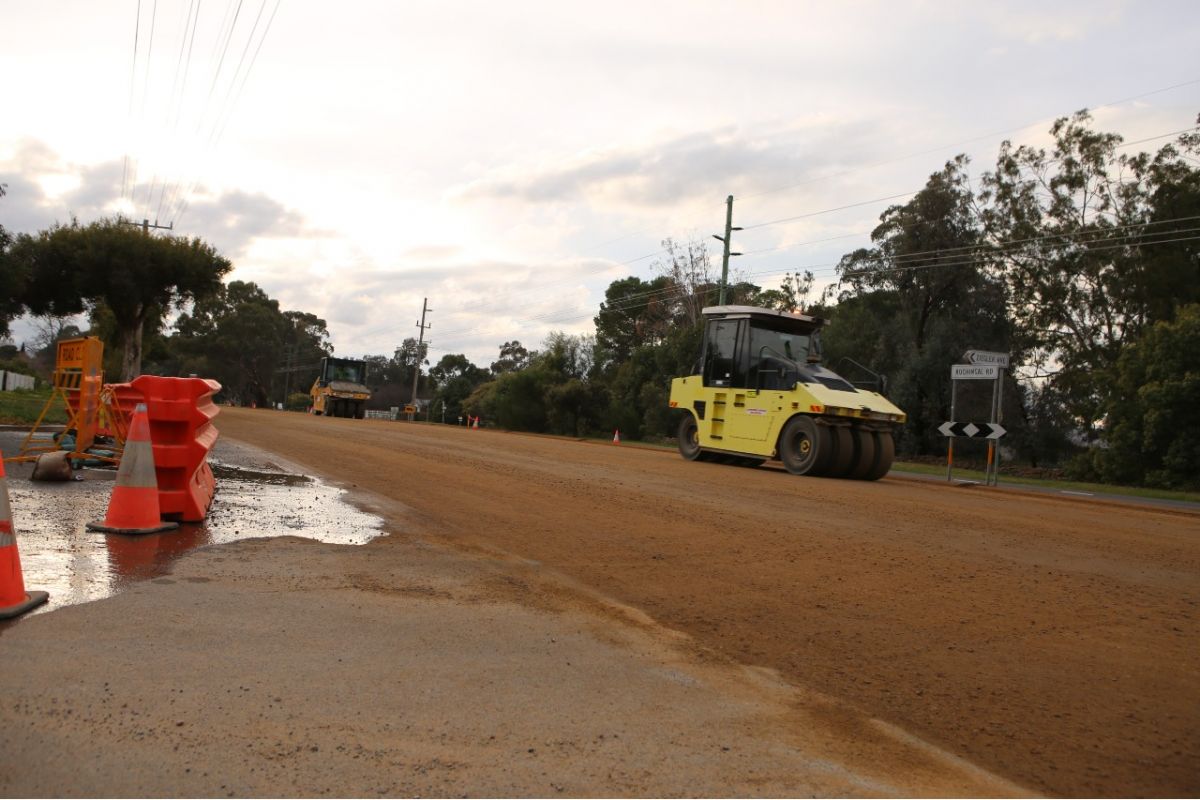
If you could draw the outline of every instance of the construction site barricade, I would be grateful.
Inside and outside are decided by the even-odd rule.
[[[219,410],[211,398],[222,388],[218,382],[210,379],[140,376],[128,385],[139,394],[147,407],[161,513],[164,518],[188,522],[199,522],[205,518],[215,491],[215,479],[206,457],[220,435],[213,422]]]
[[[128,430],[135,409],[138,403],[144,402],[142,393],[130,383],[121,383],[117,384],[105,384],[105,389],[109,394],[110,399],[109,410],[114,419],[114,429],[107,429],[103,431],[104,435],[115,435],[118,430],[123,433]]]

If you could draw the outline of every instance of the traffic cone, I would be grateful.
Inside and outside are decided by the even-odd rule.
[[[620,444],[619,430],[615,428],[614,432],[614,436],[612,442],[614,444]]]
[[[161,521],[157,482],[152,445],[150,439],[147,409],[145,403],[139,403],[134,411],[106,517],[102,522],[87,522],[86,529],[94,531],[123,534],[147,534],[176,529],[179,523]]]
[[[23,577],[12,519],[5,474],[2,457],[0,459],[0,619],[9,619],[20,615],[48,600],[48,593],[44,591],[26,591]]]
[[[474,418],[473,429],[478,430],[479,428],[479,422],[480,418],[481,417],[477,416]]]

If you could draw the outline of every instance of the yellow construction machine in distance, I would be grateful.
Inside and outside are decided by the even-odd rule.
[[[704,308],[705,328],[698,373],[671,381],[670,408],[686,411],[678,428],[679,451],[684,458],[755,466],[775,457],[793,474],[877,480],[889,471],[895,454],[893,432],[905,422],[907,415],[879,392],[856,386],[820,364],[819,332],[825,321],[817,317],[748,306],[727,305]]]
[[[361,419],[365,417],[366,404],[371,395],[370,389],[365,385],[366,361],[327,357],[322,359],[320,373],[310,390],[314,414],[337,417],[347,417]]]

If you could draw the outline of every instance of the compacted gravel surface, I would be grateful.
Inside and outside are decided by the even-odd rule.
[[[1200,791],[1200,689],[1196,605],[1200,595],[1200,514],[889,478],[873,483],[795,477],[771,466],[749,469],[684,461],[668,451],[458,428],[224,408],[218,422],[224,436],[261,447],[343,485],[387,520],[391,534],[360,548],[281,539],[209,547],[181,559],[172,575],[106,600],[30,618],[0,635],[0,669],[21,688],[0,713],[11,746],[29,755],[45,745],[83,746],[102,771],[121,760],[120,745],[105,746],[102,723],[127,738],[138,692],[152,717],[137,747],[156,741],[162,762],[188,779],[165,791],[163,773],[136,769],[126,783],[37,782],[24,770],[0,783],[7,793],[219,793],[452,794],[939,794],[1194,795]],[[101,660],[104,669],[79,669],[68,653]],[[383,774],[355,771],[359,758],[372,758]],[[96,705],[119,684],[123,704]],[[173,716],[163,697],[199,716]],[[99,681],[119,661],[118,680]],[[211,782],[224,763],[230,780]]]

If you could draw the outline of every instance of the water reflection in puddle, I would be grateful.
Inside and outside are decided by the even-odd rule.
[[[217,494],[205,523],[181,525],[177,531],[141,536],[108,535],[86,531],[85,523],[104,518],[115,474],[109,470],[82,470],[83,480],[60,483],[30,483],[28,465],[9,465],[8,486],[26,588],[49,591],[49,603],[31,614],[110,596],[131,582],[156,578],[169,572],[176,558],[197,547],[249,538],[288,535],[314,539],[329,543],[361,545],[382,534],[382,520],[345,502],[345,491],[308,476],[272,470],[252,470],[210,458],[217,480]]]

